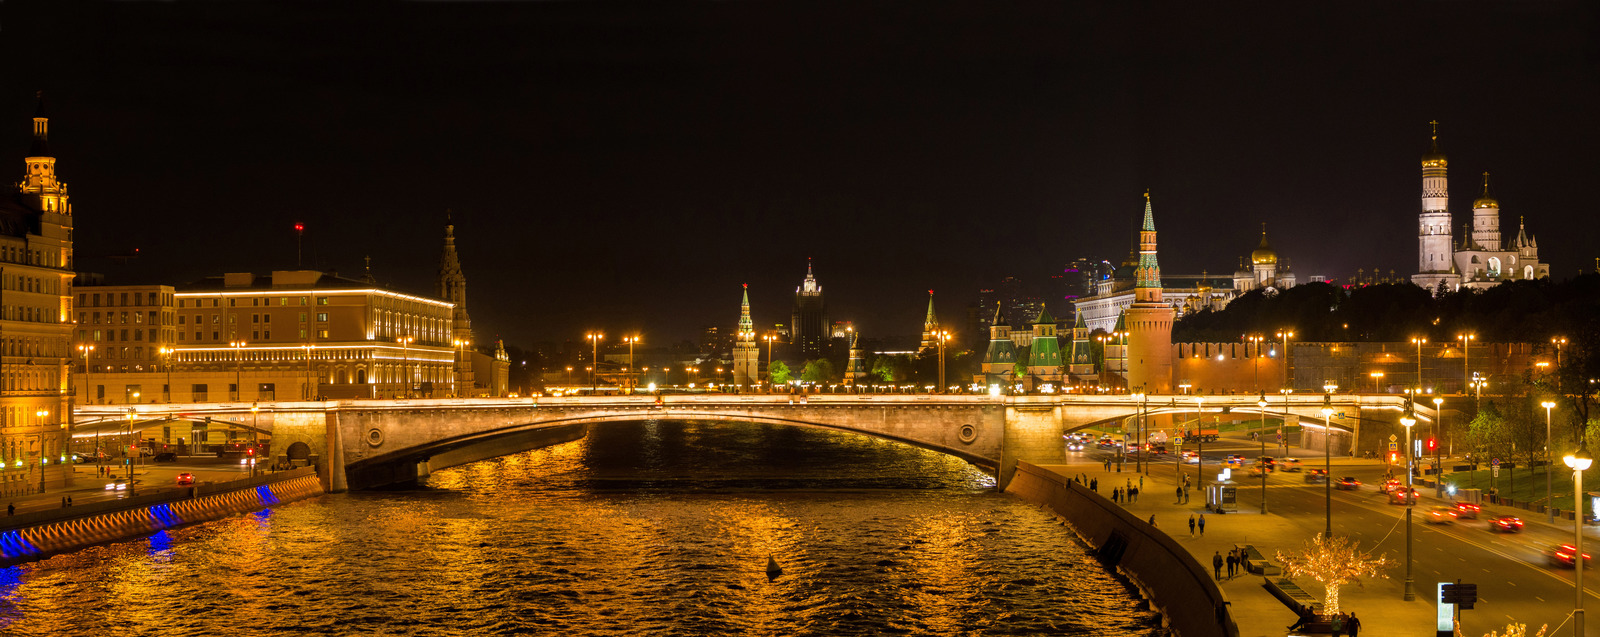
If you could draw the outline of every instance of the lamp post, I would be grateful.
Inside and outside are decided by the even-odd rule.
[[[230,342],[230,346],[235,349],[236,367],[236,377],[235,390],[236,394],[231,400],[242,400],[243,391],[242,384],[242,349],[247,343],[242,340],[235,340]]]
[[[777,334],[765,334],[760,338],[767,343],[767,384],[770,392],[772,389],[772,372],[771,368],[772,362],[772,350],[773,344],[777,338]]]
[[[1464,387],[1471,382],[1470,365],[1470,345],[1471,341],[1476,339],[1476,335],[1469,333],[1457,334],[1457,340],[1463,344]]]
[[[1127,331],[1116,331],[1112,334],[1120,341],[1120,345],[1123,349],[1120,351],[1122,363],[1122,370],[1125,375],[1125,380],[1129,370],[1128,363],[1128,355],[1126,347],[1126,338],[1131,333]]]
[[[1285,388],[1280,390],[1285,400],[1284,405],[1284,415],[1280,422],[1278,429],[1278,445],[1281,449],[1281,453],[1286,456],[1288,455],[1286,433],[1285,429],[1287,418],[1290,412],[1289,399],[1289,395],[1293,393],[1293,388]]]
[[[1331,402],[1331,395],[1332,389],[1328,389],[1324,397],[1324,401],[1321,411],[1324,417],[1325,473],[1324,477],[1325,489],[1325,519],[1326,525],[1324,538],[1332,538],[1331,524],[1331,417],[1334,412]]]
[[[1260,335],[1249,335],[1244,339],[1249,343],[1255,344],[1254,365],[1254,371],[1255,387],[1260,393],[1261,389],[1259,378],[1260,343],[1264,341],[1264,337]],[[1249,346],[1247,344],[1247,355]],[[1264,418],[1262,424],[1264,429]]]
[[[174,352],[174,348],[162,346],[158,351],[164,360],[167,374],[167,382],[164,388],[164,401],[171,403],[171,376],[172,372],[171,359]]]
[[[1435,396],[1432,400],[1436,410],[1434,426],[1434,441],[1435,461],[1434,465],[1435,473],[1436,497],[1443,498],[1442,467],[1442,460],[1440,454],[1441,449],[1440,442],[1443,430],[1442,397]]]
[[[94,352],[95,346],[92,344],[80,344],[76,347],[82,355],[84,362],[83,374],[84,376],[84,389],[86,396],[88,392],[88,375],[89,367],[88,360],[90,353]]]
[[[457,351],[455,353],[456,357],[455,362],[458,369],[452,370],[452,382],[453,392],[457,397],[461,397],[463,393],[460,386],[461,380],[458,367],[466,361],[465,348],[470,346],[470,341],[463,339],[453,339],[452,343]],[[473,388],[469,387],[469,391]]]
[[[415,340],[413,336],[404,336],[396,339],[398,343],[402,345],[403,357],[403,372],[406,378],[405,383],[404,398],[410,398],[412,391],[412,381],[408,350],[409,344]]]
[[[1553,524],[1554,518],[1552,503],[1552,491],[1550,470],[1551,456],[1550,446],[1551,438],[1551,411],[1556,404],[1555,402],[1546,400],[1539,404],[1546,409],[1547,415],[1546,439],[1545,443],[1546,461],[1545,471],[1547,480],[1546,508],[1547,514],[1547,522]],[[1579,503],[1575,499],[1575,505]]]
[[[1417,346],[1417,372],[1418,376],[1416,384],[1418,391],[1421,391],[1423,384],[1423,375],[1422,346],[1427,343],[1427,338],[1415,337],[1410,341]]]
[[[936,334],[938,347],[938,367],[939,393],[944,393],[946,390],[946,376],[945,353],[946,345],[952,334],[948,331],[940,331]]]
[[[1282,363],[1284,370],[1284,386],[1288,387],[1292,385],[1292,378],[1290,372],[1290,356],[1286,341],[1296,336],[1294,332],[1287,329],[1283,329],[1276,333],[1276,336],[1282,340],[1283,348],[1283,354]]]
[[[45,454],[45,449],[41,445],[39,471],[40,479],[39,490],[42,494],[45,490],[45,468],[47,461]],[[38,409],[35,414],[37,421],[40,425],[44,424],[44,420],[48,417],[49,411],[45,409]]]
[[[130,407],[127,412],[128,432],[129,432],[126,456],[125,460],[127,464],[127,477],[128,485],[131,494],[135,489],[133,477],[133,463],[134,455],[137,451],[137,446],[134,436],[134,421],[137,413],[136,409]]]
[[[1203,476],[1203,435],[1200,433],[1203,429],[1203,402],[1204,398],[1201,396],[1195,396],[1197,408],[1196,438],[1197,444],[1197,466],[1196,483],[1199,484]]]
[[[1412,427],[1417,423],[1412,408],[1413,403],[1408,399],[1406,411],[1400,420],[1406,431],[1406,473],[1407,477],[1405,489],[1402,495],[1405,503],[1405,525],[1406,529],[1405,538],[1405,576],[1403,592],[1403,599],[1410,602],[1415,599],[1412,569],[1412,521],[1414,498],[1412,494],[1413,485],[1412,464]]]
[[[1578,565],[1575,571],[1574,635],[1584,635],[1583,597],[1584,593],[1582,574],[1587,565],[1584,560],[1582,547],[1584,519],[1582,501],[1583,472],[1590,468],[1594,459],[1587,449],[1586,442],[1580,439],[1580,446],[1576,452],[1564,457],[1564,463],[1574,470],[1574,537],[1575,561]]]
[[[315,377],[312,370],[312,364],[314,345],[306,344],[302,346],[305,352],[306,368],[306,382],[305,387],[304,400],[312,400],[315,396],[315,392],[313,386]]]
[[[1374,386],[1374,393],[1379,393],[1379,381],[1385,376],[1384,372],[1378,371],[1370,372],[1370,376],[1373,380]]]
[[[1557,355],[1556,365],[1557,369],[1556,374],[1558,394],[1562,391],[1561,363],[1562,357],[1562,347],[1569,341],[1563,337],[1556,337],[1551,339],[1551,343],[1555,346]]]
[[[1136,459],[1136,472],[1143,472],[1145,469],[1145,465],[1142,461],[1145,451],[1145,447],[1147,442],[1146,438],[1143,434],[1143,402],[1145,398],[1142,386],[1139,391],[1132,396],[1134,400],[1140,403],[1136,417],[1136,435],[1138,447],[1140,452]]]
[[[604,337],[603,333],[599,332],[586,333],[585,338],[591,341],[592,345],[592,356],[591,360],[593,368],[591,372],[592,389],[591,395],[597,393],[598,387],[598,383],[597,379],[599,367],[598,360],[598,344]]]
[[[1261,483],[1262,488],[1261,501],[1261,514],[1267,514],[1266,492],[1268,467],[1265,461],[1265,455],[1264,438],[1258,436],[1258,440],[1261,448],[1261,456],[1258,460],[1257,466],[1262,478]],[[1265,427],[1264,421],[1267,402],[1263,393],[1259,393],[1257,404],[1260,409],[1260,417],[1263,430]]]
[[[629,361],[627,369],[627,376],[626,378],[628,382],[627,393],[632,395],[634,386],[633,373],[632,369],[634,365],[634,346],[640,341],[639,335],[623,336],[621,340],[629,345]]]
[[[1108,359],[1107,352],[1108,343],[1113,339],[1110,336],[1102,335],[1094,338],[1101,343],[1102,359],[1098,383],[1099,387],[1103,390],[1109,377]]]
[[[259,407],[258,403],[252,403],[251,409],[252,417],[252,442],[251,449],[249,453],[251,477],[254,478],[257,474],[256,468],[258,459],[257,449],[258,449],[259,418],[258,417]]]

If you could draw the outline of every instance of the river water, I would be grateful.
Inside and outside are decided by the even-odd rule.
[[[821,430],[749,424],[649,422],[598,425],[583,440],[440,471],[421,489],[337,494],[0,570],[0,634],[9,635],[774,635],[1012,635],[1166,635],[1132,587],[1105,571],[1048,512],[992,490],[992,479],[953,457],[867,437]],[[769,580],[768,556],[783,569]]]

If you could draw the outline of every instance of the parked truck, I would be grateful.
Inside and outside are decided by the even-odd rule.
[[[1219,436],[1219,431],[1216,429],[1193,429],[1185,430],[1182,435],[1185,442],[1197,440],[1207,442],[1215,442]]]

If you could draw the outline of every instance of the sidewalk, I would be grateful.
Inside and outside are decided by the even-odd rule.
[[[1264,516],[1247,504],[1237,512],[1220,515],[1205,511],[1203,494],[1192,487],[1188,504],[1176,502],[1173,461],[1153,465],[1137,502],[1120,504],[1142,520],[1153,517],[1158,528],[1187,548],[1200,564],[1210,569],[1214,554],[1225,556],[1237,545],[1253,545],[1269,560],[1276,561],[1275,552],[1296,550],[1309,539],[1304,531],[1280,516],[1269,513]],[[1289,634],[1286,628],[1298,618],[1293,611],[1263,587],[1264,577],[1244,573],[1228,579],[1224,565],[1222,587],[1231,605],[1230,611],[1243,637]],[[1363,634],[1386,634],[1382,626],[1431,626],[1433,605],[1399,601],[1398,588],[1393,596],[1386,593],[1393,579],[1366,583],[1365,589],[1348,584],[1342,592],[1344,612],[1355,611],[1364,625]],[[1098,492],[1109,500],[1113,488],[1139,485],[1139,475],[1129,463],[1122,472],[1104,470],[1102,463],[1068,464],[1039,466],[1070,479],[1075,476],[1099,480]],[[1336,474],[1342,467],[1373,466],[1374,460],[1336,459],[1332,463]],[[1207,525],[1203,537],[1197,529],[1193,538],[1189,536],[1188,518],[1204,516]],[[1320,588],[1313,585],[1313,595],[1320,595]],[[1194,465],[1184,465],[1192,471]]]

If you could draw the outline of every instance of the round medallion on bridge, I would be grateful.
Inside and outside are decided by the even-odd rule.
[[[368,431],[366,435],[366,440],[369,445],[373,447],[378,447],[384,442],[384,435],[379,429],[373,428]]]
[[[958,436],[961,442],[968,444],[973,443],[977,437],[977,430],[975,426],[970,424],[962,424],[958,432]]]

